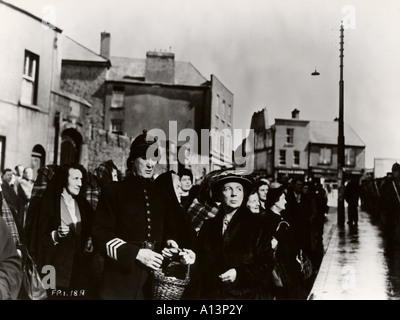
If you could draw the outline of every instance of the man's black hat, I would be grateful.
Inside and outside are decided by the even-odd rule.
[[[135,138],[130,147],[130,153],[129,158],[134,159],[138,158],[139,157],[146,157],[146,154],[148,150],[152,145],[154,149],[151,154],[158,158],[158,145],[157,138],[152,136],[148,134],[146,129],[144,129],[142,134],[141,134]]]

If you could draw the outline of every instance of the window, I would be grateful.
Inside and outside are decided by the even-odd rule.
[[[287,136],[286,137],[286,143],[289,144],[293,144],[294,142],[294,129],[290,128],[287,128],[286,131]]]
[[[229,103],[226,111],[226,119],[229,125],[230,124],[232,123],[232,108],[230,104]]]
[[[293,164],[296,165],[300,165],[300,152],[295,150],[293,156]]]
[[[5,151],[6,136],[0,136],[0,169],[1,171],[4,170]]]
[[[222,102],[222,104],[220,104],[219,117],[220,115],[221,119],[225,119],[225,113],[226,103],[224,99]]]
[[[114,86],[113,88],[111,104],[111,108],[122,108],[124,104],[124,87],[122,86]]]
[[[118,120],[114,119],[115,120],[111,120],[111,132],[117,134],[122,134],[123,132],[122,128],[123,122],[122,120]]]
[[[25,56],[24,61],[22,81],[21,94],[21,98],[20,102],[23,104],[32,105],[37,105],[38,80],[39,60],[39,56],[30,52],[25,49]]]
[[[217,119],[219,117],[220,107],[220,97],[217,93],[217,98],[216,111],[216,115]]]
[[[279,165],[286,165],[286,150],[280,150],[279,153]]]
[[[326,147],[322,147],[320,148],[319,159],[319,164],[331,164],[332,152],[331,148]]]
[[[345,148],[345,166],[355,166],[356,163],[355,158],[355,149],[351,148]]]

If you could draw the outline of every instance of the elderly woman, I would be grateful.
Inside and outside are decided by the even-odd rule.
[[[265,286],[265,282],[261,280],[271,273],[272,267],[270,256],[271,252],[270,241],[258,215],[253,214],[246,206],[244,200],[252,185],[251,181],[245,177],[227,171],[218,178],[212,185],[212,192],[214,200],[221,203],[220,208],[216,216],[205,221],[198,236],[197,247],[197,261],[195,267],[195,276],[192,284],[197,290],[197,299],[270,299]]]
[[[253,213],[258,214],[260,213],[260,201],[257,190],[255,189],[253,189],[249,194],[247,200],[246,205],[249,210]]]

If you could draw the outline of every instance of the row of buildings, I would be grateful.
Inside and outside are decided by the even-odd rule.
[[[35,172],[44,164],[61,164],[71,161],[78,161],[91,171],[104,160],[112,159],[123,173],[131,141],[145,129],[149,130],[155,128],[165,133],[162,164],[157,168],[160,172],[168,168],[178,170],[179,165],[191,167],[197,177],[211,170],[232,165],[231,152],[225,152],[224,142],[232,139],[233,95],[214,74],[208,80],[190,62],[176,61],[174,53],[163,51],[148,51],[144,59],[111,56],[111,34],[106,32],[101,32],[99,53],[94,52],[63,33],[61,29],[22,9],[0,0],[0,41],[3,45],[0,63],[0,134],[0,169],[17,165],[32,166]],[[188,128],[197,139],[191,139],[198,154],[186,154],[185,161],[177,162],[180,147],[187,145],[184,134],[178,134]],[[208,149],[201,148],[201,129],[213,130],[218,133]],[[197,160],[200,156],[202,161],[191,161],[191,157]]]
[[[335,183],[337,179],[338,157],[338,120],[326,121],[304,120],[300,119],[300,111],[295,108],[292,112],[291,117],[274,119],[274,123],[269,126],[267,109],[266,108],[253,114],[250,127],[254,130],[254,138],[250,144],[246,139],[244,148],[248,151],[253,150],[254,156],[254,175],[259,176],[265,176],[279,179],[283,176],[293,177],[300,176],[309,180],[316,179],[331,183]],[[345,149],[345,166],[344,171],[346,181],[353,176],[361,176],[365,171],[365,144],[349,124],[344,123]]]
[[[3,45],[0,63],[0,127],[0,168],[13,167],[18,164],[33,167],[35,172],[45,164],[61,164],[71,161],[79,162],[91,171],[102,162],[111,159],[124,173],[131,140],[145,129],[150,130],[156,128],[165,134],[162,139],[162,160],[157,169],[159,173],[169,168],[178,171],[181,166],[190,167],[197,179],[211,170],[238,165],[232,149],[234,132],[233,123],[234,95],[215,75],[205,78],[190,62],[176,61],[174,53],[165,51],[148,51],[143,59],[111,56],[111,35],[107,31],[100,34],[99,53],[94,52],[63,33],[61,29],[22,9],[0,0],[0,41]],[[299,111],[295,108],[290,119],[275,119],[273,126],[268,124],[267,109],[253,114],[250,126],[254,131],[251,143],[246,144],[247,156],[252,165],[248,168],[258,176],[270,176],[279,179],[282,175],[333,178],[337,176],[337,122],[308,121],[299,119]],[[346,173],[351,174],[360,174],[365,165],[365,145],[349,125],[345,125],[346,159]],[[184,153],[184,159],[176,160],[182,149],[190,151]]]

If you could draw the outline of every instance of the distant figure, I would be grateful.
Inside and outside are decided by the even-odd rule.
[[[346,201],[348,205],[348,220],[347,222],[350,227],[359,225],[358,224],[358,206],[360,195],[360,188],[359,177],[353,177],[347,184],[345,187],[344,194],[344,198]]]
[[[385,237],[389,240],[389,243],[399,245],[400,243],[400,164],[394,163],[392,167],[392,172],[391,176],[387,177],[384,181],[380,189],[380,196],[381,218]]]
[[[270,184],[268,180],[266,179],[261,179],[257,181],[255,185],[258,195],[260,202],[260,212],[261,214],[265,212],[266,209],[265,205],[268,189],[269,191]]]
[[[32,191],[34,185],[33,174],[33,169],[29,167],[28,167],[24,169],[22,178],[20,180],[18,186],[18,193],[17,193],[19,200],[19,216],[22,226],[25,226],[25,222],[27,210],[31,199]]]
[[[13,183],[15,192],[18,193],[18,186],[22,178],[23,178],[24,166],[23,166],[20,164],[14,167],[15,170],[14,179]]]
[[[185,168],[179,172],[179,174],[181,185],[182,192],[181,199],[181,204],[185,206],[187,201],[189,201],[189,193],[191,189],[193,186],[194,180],[193,175],[191,170]]]

